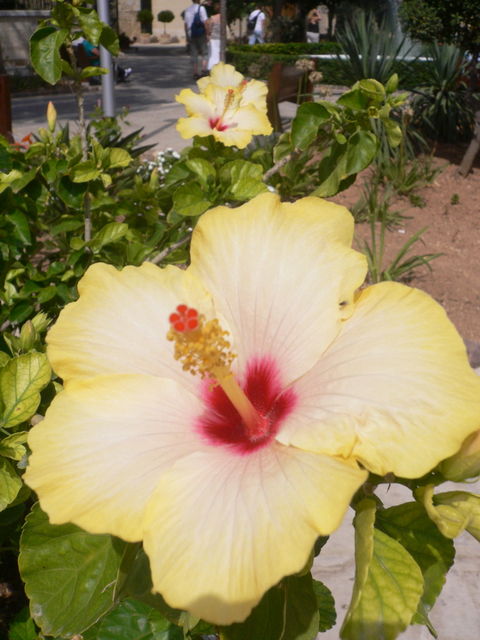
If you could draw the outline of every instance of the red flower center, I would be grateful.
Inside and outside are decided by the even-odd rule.
[[[210,118],[209,120],[209,124],[211,128],[221,132],[224,131],[229,128],[229,125],[223,123],[221,117],[216,117],[214,118]]]
[[[297,400],[295,392],[291,389],[282,389],[278,370],[273,361],[267,358],[254,359],[248,366],[244,383],[241,385],[245,393],[259,414],[259,423],[255,433],[255,437],[249,436],[242,419],[220,386],[212,387],[210,381],[205,381],[202,392],[207,409],[198,420],[197,429],[210,444],[227,446],[240,454],[247,454],[268,444],[278,432],[282,422],[293,410]]]

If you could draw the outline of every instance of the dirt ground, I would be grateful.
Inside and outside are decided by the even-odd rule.
[[[424,266],[418,269],[408,284],[424,290],[441,303],[467,344],[473,366],[480,367],[480,153],[475,162],[473,169],[465,178],[456,173],[466,147],[454,147],[437,151],[434,162],[443,168],[432,184],[421,189],[418,193],[426,202],[423,208],[413,206],[407,198],[398,198],[392,202],[392,208],[402,213],[405,217],[400,224],[387,232],[384,266],[387,266],[406,241],[418,230],[427,227],[421,239],[411,249],[411,254],[441,253],[442,255],[431,262],[431,270]],[[349,189],[332,199],[350,208],[358,200],[362,190],[362,183],[368,180],[368,176],[363,176]],[[363,239],[369,238],[369,228],[367,224],[357,224],[356,241],[360,246]]]

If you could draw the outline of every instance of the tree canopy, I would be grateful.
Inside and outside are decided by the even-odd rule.
[[[403,0],[399,9],[399,13],[404,29],[412,38],[425,42],[431,42],[435,41],[455,44],[476,56],[480,53],[480,14],[478,0]]]

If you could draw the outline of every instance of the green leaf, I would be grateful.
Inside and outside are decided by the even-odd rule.
[[[7,457],[16,461],[20,461],[26,454],[26,447],[24,446],[27,441],[28,431],[20,431],[22,432],[17,432],[6,437],[0,441],[0,456]]]
[[[353,90],[348,91],[340,96],[337,101],[337,104],[347,107],[354,110],[365,110],[368,106],[368,100],[366,96],[358,89],[352,89]]]
[[[368,98],[370,102],[377,105],[384,101],[386,93],[383,85],[378,81],[372,78],[358,80],[359,81],[351,88],[358,89]]]
[[[113,594],[121,559],[126,543],[107,535],[92,535],[72,524],[50,525],[46,516],[37,503],[26,520],[20,542],[19,568],[30,603],[33,618],[45,635],[69,636],[81,633],[111,609],[114,604]]]
[[[103,27],[100,35],[99,44],[105,47],[113,56],[117,56],[120,51],[118,34],[109,26],[103,23]]]
[[[415,496],[422,500],[429,516],[435,523],[442,534],[448,538],[455,538],[465,530],[478,540],[480,541],[480,496],[475,494],[463,491],[452,491],[433,495],[434,486],[431,485],[418,489]]]
[[[383,124],[386,132],[389,144],[393,147],[398,146],[402,140],[403,136],[401,128],[397,123],[392,120],[388,119],[382,119]]]
[[[195,175],[203,186],[206,187],[211,183],[214,183],[216,180],[216,171],[213,165],[208,161],[202,158],[192,158],[186,161],[186,165]]]
[[[352,135],[348,140],[346,154],[345,177],[349,175],[356,174],[363,170],[371,163],[375,156],[377,151],[377,139],[373,133],[359,130]]]
[[[0,368],[3,368],[8,362],[11,359],[9,355],[6,353],[2,351],[0,351]]]
[[[86,8],[80,8],[78,15],[78,20],[87,40],[96,46],[98,46],[100,37],[104,24],[100,20],[97,11]]]
[[[139,544],[130,544],[126,548],[119,571],[119,577],[115,594],[116,598],[120,599],[126,596],[131,596],[137,601],[142,602],[152,607],[158,611],[167,619],[176,625],[182,626],[185,622],[186,612],[170,607],[159,593],[152,592],[153,584],[152,584],[150,567],[148,557]]]
[[[386,84],[385,85],[385,90],[387,94],[393,93],[398,90],[399,78],[397,73],[394,73],[388,80]]]
[[[321,632],[327,631],[335,625],[336,621],[335,601],[331,592],[322,582],[315,580],[313,582],[313,588],[315,593],[319,615],[319,626],[318,630]]]
[[[38,28],[30,38],[30,54],[32,65],[38,75],[47,82],[53,85],[60,79],[62,71],[60,48],[64,42],[69,32],[65,29],[57,29],[52,26]]]
[[[376,522],[376,527],[399,542],[411,555],[422,571],[424,582],[424,589],[419,606],[419,610],[414,618],[413,622],[420,622],[433,606],[444,585],[446,574],[453,564],[455,555],[455,549],[452,541],[445,538],[428,516],[423,506],[416,502],[412,502],[378,511]]]
[[[221,181],[227,184],[227,196],[236,200],[243,201],[249,200],[260,193],[265,191],[267,188],[263,181],[263,166],[241,159],[228,162],[221,169],[220,175]]]
[[[368,638],[381,638],[385,640],[394,640],[410,623],[419,603],[423,590],[423,579],[420,569],[409,553],[398,542],[374,527],[376,505],[374,500],[365,499],[358,506],[357,514],[354,521],[355,531],[355,551],[356,573],[351,602],[340,633],[341,638],[347,640],[362,640]]]
[[[311,103],[307,102],[300,105],[298,109],[295,117],[292,122],[291,135],[291,141],[294,146],[299,149],[304,150],[314,141],[317,135],[319,126],[330,119],[330,114],[325,107],[317,103]]]
[[[9,627],[9,640],[37,640],[38,636],[35,625],[30,615],[28,607],[24,607],[14,618]]]
[[[58,234],[70,231],[75,231],[83,227],[84,223],[82,220],[74,218],[70,218],[62,220],[57,224],[50,228],[50,233],[53,235],[58,235]]]
[[[313,640],[317,635],[319,628],[319,616],[317,598],[312,578],[310,573],[300,577],[294,576],[284,578],[280,584],[270,589],[244,622],[222,628],[222,639],[227,640],[243,640],[247,639],[276,640]]]
[[[9,221],[14,227],[14,234],[22,243],[27,244],[31,244],[32,241],[30,231],[29,225],[27,217],[21,211],[16,211],[5,215],[5,219]]]
[[[74,183],[78,183],[87,182],[95,179],[100,176],[101,171],[96,165],[93,160],[85,160],[87,161],[81,162],[72,168],[71,173],[71,177]]]
[[[35,178],[37,173],[37,169],[33,168],[27,172],[17,178],[11,182],[11,187],[13,192],[16,193],[20,192],[25,187]]]
[[[109,151],[107,167],[114,168],[127,167],[130,163],[132,161],[132,157],[130,155],[125,149],[113,147]]]
[[[106,245],[116,242],[122,238],[125,237],[128,231],[128,223],[112,222],[106,224],[100,231],[96,233],[90,242],[88,243],[94,253],[97,253]]]
[[[0,458],[0,511],[2,511],[15,500],[23,484],[21,479],[10,462],[4,458]]]
[[[173,207],[178,214],[185,216],[198,216],[212,206],[212,202],[206,199],[200,185],[195,182],[190,182],[177,188],[173,194]]]
[[[1,423],[3,427],[13,427],[30,418],[35,413],[40,401],[40,391],[49,383],[51,376],[51,370],[47,359],[44,353],[31,352],[11,359],[0,373],[0,392],[4,406],[4,411]]]
[[[82,209],[84,196],[87,187],[83,184],[74,183],[68,176],[63,176],[58,184],[56,193],[67,206],[78,210]],[[83,222],[79,225],[82,226]]]
[[[184,640],[184,635],[181,628],[172,624],[158,611],[146,604],[132,599],[127,599],[119,604],[93,627],[82,635],[84,640]]]

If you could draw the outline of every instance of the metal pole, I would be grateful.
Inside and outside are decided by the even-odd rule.
[[[102,105],[104,117],[116,117],[115,106],[114,81],[114,68],[111,54],[102,46],[100,46],[100,65],[108,70],[108,74],[102,76]],[[110,24],[109,13],[108,0],[97,0],[97,9],[100,20],[108,25]]]
[[[226,43],[227,21],[227,0],[220,0],[220,61],[225,63],[226,59]]]

